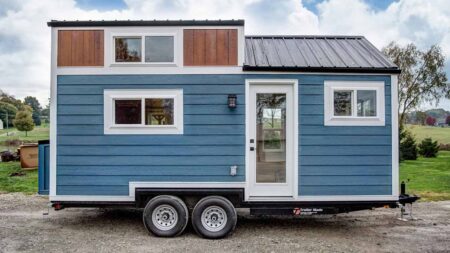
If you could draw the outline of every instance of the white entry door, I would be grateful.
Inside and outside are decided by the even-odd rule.
[[[294,132],[294,115],[296,106],[294,106],[294,85],[279,83],[270,83],[258,84],[249,83],[249,92],[247,114],[248,112],[247,149],[249,171],[248,180],[248,197],[293,197],[294,193],[294,156]]]

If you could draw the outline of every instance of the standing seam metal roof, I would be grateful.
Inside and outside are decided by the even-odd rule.
[[[363,36],[246,36],[245,41],[245,55],[244,70],[267,70],[290,71],[342,71],[399,73],[400,69],[393,63]]]

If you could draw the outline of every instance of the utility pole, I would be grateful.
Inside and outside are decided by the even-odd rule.
[[[9,136],[8,129],[9,123],[8,119],[9,120],[8,112],[6,109],[6,135]]]

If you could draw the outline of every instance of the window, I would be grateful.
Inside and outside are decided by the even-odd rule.
[[[182,90],[175,89],[171,90],[128,90],[114,89],[114,90],[104,90],[104,130],[105,134],[183,134],[183,94]]]
[[[385,124],[384,106],[384,82],[360,81],[361,82],[351,81],[326,81],[324,89],[324,103],[325,115],[324,123],[325,125],[368,126],[375,125],[377,126]]]
[[[175,35],[138,35],[136,36],[113,36],[115,54],[114,59],[115,63],[135,63],[158,64],[175,64],[175,48],[174,44],[175,40]]]

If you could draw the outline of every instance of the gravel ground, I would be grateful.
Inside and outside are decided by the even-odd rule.
[[[184,234],[176,238],[158,238],[148,234],[142,223],[140,210],[128,209],[66,209],[56,212],[51,210],[49,215],[45,215],[47,199],[39,196],[28,196],[20,194],[0,194],[0,252],[128,252],[204,252],[213,250],[217,252],[383,252],[450,252],[450,201],[414,204],[414,212],[418,220],[405,222],[397,220],[399,209],[380,209],[342,214],[335,216],[322,216],[294,218],[290,217],[268,217],[258,218],[249,216],[246,210],[240,210],[237,228],[231,236],[221,240],[209,240],[198,238],[189,226]]]

